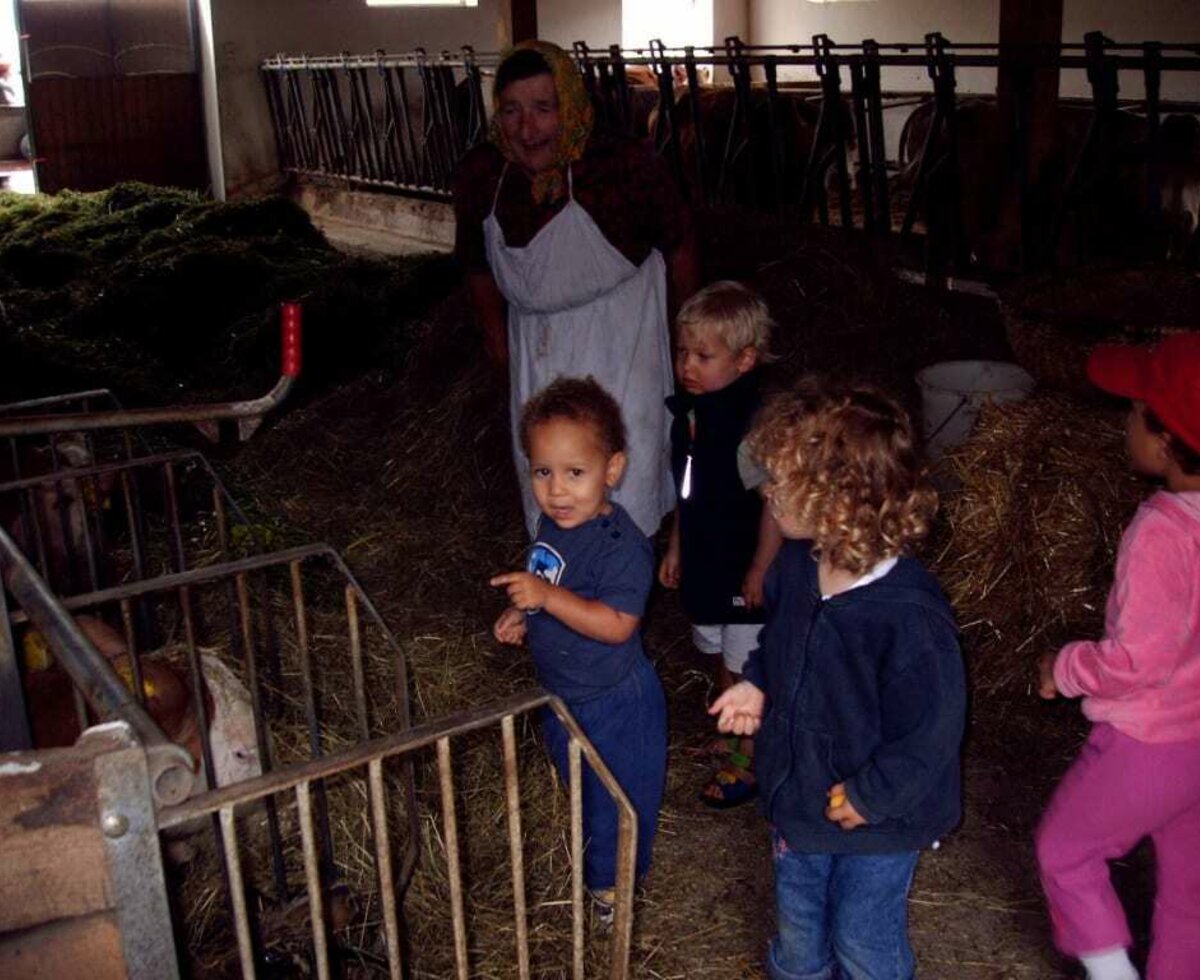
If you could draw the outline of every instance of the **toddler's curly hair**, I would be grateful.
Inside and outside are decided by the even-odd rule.
[[[560,418],[591,426],[607,456],[626,450],[626,432],[620,408],[614,398],[592,376],[584,378],[559,378],[531,397],[522,410],[519,429],[522,447],[528,457],[530,450],[531,432],[537,426]]]
[[[928,485],[917,455],[909,416],[894,399],[876,387],[863,384],[839,384],[807,378],[766,404],[749,437],[750,449],[771,475],[769,494],[774,510],[792,517],[812,534],[815,555],[826,556],[834,566],[861,575],[881,560],[898,555],[927,534],[938,505],[936,492]]]

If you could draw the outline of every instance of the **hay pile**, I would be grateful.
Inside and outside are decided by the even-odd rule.
[[[1002,294],[1006,331],[1015,359],[1041,383],[1087,397],[1094,393],[1084,371],[1090,349],[1102,342],[1155,343],[1168,333],[1200,328],[1200,274],[1182,268],[1158,266],[1127,268],[1100,265],[1024,279],[1011,283]]]
[[[972,437],[948,458],[949,467],[962,488],[944,495],[944,521],[934,565],[962,623],[977,695],[1027,689],[1037,657],[1070,639],[1099,635],[1116,550],[1122,532],[1148,487],[1130,472],[1124,453],[1122,413],[1116,408],[1074,401],[1062,395],[1040,393],[1023,402],[984,407]]]
[[[132,404],[244,397],[260,394],[278,377],[278,303],[295,298],[305,303],[305,385],[310,391],[344,380],[383,360],[402,358],[407,348],[403,327],[432,298],[444,294],[454,274],[448,257],[431,255],[382,260],[346,256],[332,248],[295,203],[279,198],[218,205],[193,193],[124,183],[101,193],[63,192],[53,197],[0,194],[0,389],[11,397],[106,384]]]

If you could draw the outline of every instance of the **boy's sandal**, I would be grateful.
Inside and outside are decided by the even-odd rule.
[[[735,735],[715,737],[700,746],[683,748],[683,753],[688,756],[707,759],[726,758],[739,751],[740,737]]]
[[[615,889],[605,889],[601,890],[589,890],[597,928],[604,933],[612,929],[615,919]]]
[[[752,758],[737,752],[731,753],[725,765],[720,768],[701,793],[700,799],[706,805],[715,809],[727,809],[740,806],[753,800],[758,794],[757,782],[752,769]]]

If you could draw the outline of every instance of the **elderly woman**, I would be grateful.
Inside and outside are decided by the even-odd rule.
[[[558,376],[594,376],[620,403],[629,435],[627,472],[614,495],[644,532],[652,535],[674,503],[669,463],[669,420],[663,399],[673,391],[668,309],[694,292],[698,276],[695,242],[686,208],[664,165],[639,141],[593,131],[593,111],[577,67],[564,51],[543,41],[520,43],[500,64],[495,79],[491,141],[472,150],[463,160],[456,179],[457,254],[466,269],[472,301],[482,327],[488,356],[509,370],[516,467],[522,483],[526,521],[532,535],[539,512],[529,487],[527,468],[516,434],[519,412],[527,399]]]

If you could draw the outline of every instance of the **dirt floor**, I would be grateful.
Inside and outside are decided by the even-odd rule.
[[[531,682],[533,674],[523,653],[494,645],[489,628],[504,601],[485,585],[488,575],[517,563],[524,543],[510,461],[502,379],[476,359],[465,296],[458,292],[433,309],[420,325],[407,371],[369,375],[287,415],[261,434],[227,466],[234,493],[266,515],[275,515],[301,538],[324,540],[341,550],[397,635],[431,642],[410,644],[414,698],[423,717],[477,703]],[[1053,952],[1033,865],[1031,831],[1054,782],[1073,756],[1085,730],[1075,705],[1042,703],[1028,691],[975,699],[965,754],[966,815],[960,830],[922,858],[910,902],[912,936],[922,978],[1049,978],[1075,975]],[[702,744],[712,732],[703,710],[711,692],[706,663],[690,649],[687,627],[674,594],[657,593],[647,617],[647,645],[668,690],[671,718],[669,781],[654,868],[638,908],[632,974],[643,978],[763,977],[763,952],[774,925],[766,824],[753,806],[719,814],[704,807],[696,796],[709,770],[688,751]],[[463,655],[485,658],[490,669],[449,699],[427,679]],[[973,315],[978,334],[966,344],[959,334],[950,351],[997,350],[997,326]],[[880,346],[873,359],[892,378],[914,353]],[[1145,862],[1132,863],[1133,891],[1145,894]],[[952,336],[944,316],[932,324],[933,335]],[[444,373],[423,369],[432,362],[449,365]],[[920,296],[910,301],[936,308],[936,301]]]

